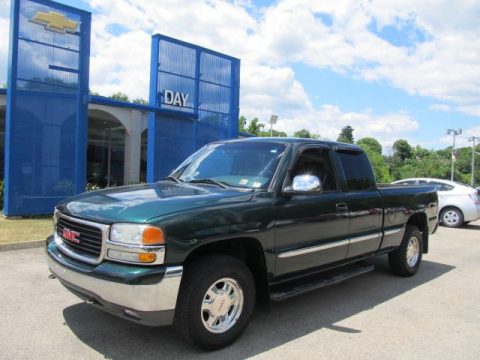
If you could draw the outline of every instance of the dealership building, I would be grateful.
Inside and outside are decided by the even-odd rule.
[[[100,187],[126,185],[143,181],[158,181],[164,177],[194,151],[212,141],[238,137],[239,87],[240,61],[236,58],[159,34],[153,35],[151,43],[149,105],[128,103],[100,96],[89,95],[89,69],[91,13],[47,0],[12,0],[7,89],[0,90],[0,179],[4,179],[4,215],[15,216],[51,213],[56,203],[69,196],[86,191],[87,184]]]

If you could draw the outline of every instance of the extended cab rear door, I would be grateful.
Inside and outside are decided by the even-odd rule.
[[[342,146],[337,146],[336,150],[338,165],[343,170],[343,201],[348,209],[349,217],[349,244],[346,258],[350,258],[374,252],[378,250],[382,236],[383,204],[382,198],[380,193],[376,188],[375,178],[369,161],[365,153],[356,147]]]

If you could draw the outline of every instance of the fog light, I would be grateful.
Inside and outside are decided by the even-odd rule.
[[[150,263],[155,261],[156,259],[156,254],[154,253],[142,253],[138,254],[138,260],[141,262],[146,263]]]
[[[129,252],[111,249],[108,249],[108,257],[112,259],[117,260],[128,262],[139,263],[151,263],[156,261],[157,257],[155,253],[139,253]]]
[[[122,251],[110,249],[108,251],[108,257],[112,259],[130,262],[139,262],[138,253],[135,253]]]

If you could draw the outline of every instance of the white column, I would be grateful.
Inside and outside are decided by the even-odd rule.
[[[140,167],[141,145],[142,119],[142,112],[137,110],[131,109],[129,112],[130,117],[126,129],[125,145],[124,164],[124,184],[126,185],[140,182]]]

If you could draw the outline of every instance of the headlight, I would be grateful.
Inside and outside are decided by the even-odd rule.
[[[113,224],[110,231],[110,241],[126,244],[143,246],[156,245],[163,245],[165,242],[165,236],[163,231],[159,228],[154,226],[122,223]]]
[[[53,220],[53,224],[54,232],[56,232],[56,227],[58,220],[58,211],[55,207],[54,214],[52,220]]]

